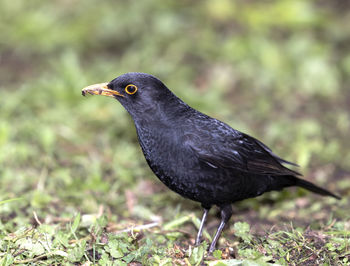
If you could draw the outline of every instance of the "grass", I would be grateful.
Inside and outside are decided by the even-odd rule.
[[[349,195],[350,191],[349,114],[350,85],[349,29],[345,25],[350,12],[346,3],[336,1],[329,3],[318,1],[229,1],[194,3],[149,0],[138,3],[117,1],[57,1],[51,2],[14,0],[0,3],[0,27],[2,35],[0,42],[0,81],[0,265],[59,265],[63,264],[94,265],[124,265],[128,263],[140,263],[150,265],[198,265],[204,262],[209,265],[261,265],[271,263],[286,265],[347,265],[350,257]],[[184,199],[170,191],[157,180],[144,161],[131,120],[120,105],[108,98],[81,98],[81,88],[89,84],[107,81],[127,71],[139,71],[152,73],[159,77],[179,96],[192,106],[262,140],[284,158],[297,162],[306,178],[342,195],[342,201],[316,196],[302,190],[290,189],[234,204],[234,215],[226,229],[213,256],[206,256],[206,248],[219,222],[217,210],[210,212],[204,243],[198,247],[193,246],[201,212],[199,204]]]

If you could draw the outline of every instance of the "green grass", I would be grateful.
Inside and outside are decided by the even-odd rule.
[[[261,265],[268,263],[287,265],[315,264],[320,265],[347,265],[350,258],[349,194],[350,190],[350,111],[349,107],[350,91],[350,28],[345,26],[350,15],[349,6],[341,1],[332,2],[283,0],[277,1],[212,1],[194,2],[149,0],[140,2],[124,1],[14,1],[0,2],[0,265],[63,265],[68,264],[125,265],[131,262],[153,265],[199,265],[203,260],[210,265]],[[284,158],[299,163],[306,178],[342,195],[342,201],[316,196],[302,190],[290,189],[234,204],[234,215],[226,229],[213,256],[206,256],[206,247],[219,222],[216,210],[210,213],[204,242],[199,248],[193,245],[202,212],[199,204],[184,199],[170,191],[157,180],[144,161],[130,117],[118,103],[106,97],[81,97],[81,89],[88,84],[108,81],[128,71],[140,71],[154,74],[160,78],[179,96],[192,106],[262,140]]]

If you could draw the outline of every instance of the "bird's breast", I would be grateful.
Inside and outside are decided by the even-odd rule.
[[[194,173],[199,169],[191,150],[185,148],[181,142],[180,133],[169,128],[157,127],[158,128],[146,129],[148,128],[137,129],[137,131],[139,142],[146,160],[152,170],[159,179],[167,186],[171,189],[181,194],[182,191],[186,190],[195,190],[196,175],[190,173]]]
[[[181,130],[161,128],[154,128],[150,129],[144,128],[137,130],[140,145],[148,164],[157,177],[168,187],[174,191],[187,198],[204,203],[213,204],[223,202],[232,196],[241,186],[237,183],[241,180],[238,178],[232,178],[232,172],[224,169],[220,169],[216,166],[204,163],[198,160],[198,157],[193,150],[186,145]],[[229,187],[227,181],[231,179]]]

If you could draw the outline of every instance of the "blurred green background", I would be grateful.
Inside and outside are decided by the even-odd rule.
[[[52,224],[72,218],[76,213],[93,214],[102,209],[110,223],[119,224],[160,219],[166,222],[191,211],[200,216],[199,205],[182,199],[165,188],[148,169],[139,147],[131,118],[117,102],[107,97],[81,98],[81,89],[90,84],[109,81],[121,74],[133,71],[150,73],[158,77],[181,98],[193,107],[226,122],[233,127],[260,139],[282,157],[298,163],[306,178],[346,197],[350,192],[350,89],[350,1],[294,0],[256,1],[186,1],[164,0],[129,1],[63,0],[48,1],[34,0],[13,0],[0,2],[0,201],[22,197],[13,203],[0,204],[0,235],[5,236],[34,224],[33,211],[43,223]],[[350,203],[344,198],[342,207],[334,208],[334,200],[322,216],[322,205],[313,208],[312,202],[320,199],[301,190],[289,190],[281,193],[270,193],[264,197],[237,204],[236,215],[245,217],[251,209],[256,211],[249,223],[272,224],[293,218],[298,225],[310,224],[315,213],[321,213],[318,221],[326,221],[331,214],[347,222],[350,216],[344,212]],[[293,202],[297,196],[306,196],[311,212],[297,211]],[[265,200],[275,200],[274,205],[264,204]],[[297,214],[280,218],[286,212]]]

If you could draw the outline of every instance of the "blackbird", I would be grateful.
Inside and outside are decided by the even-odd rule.
[[[214,251],[217,242],[225,225],[232,215],[231,203],[249,198],[256,197],[266,192],[292,186],[298,186],[318,194],[339,199],[341,197],[298,177],[302,174],[287,168],[282,164],[297,165],[279,157],[260,141],[192,108],[176,96],[158,79],[151,75],[143,73],[126,73],[107,83],[96,84],[87,87],[82,90],[83,97],[87,94],[108,96],[117,99],[130,114],[134,122],[139,142],[146,160],[155,175],[169,188],[184,197],[201,203],[204,212],[196,239],[196,246],[200,243],[203,229],[209,209],[214,205],[219,207],[221,215],[221,221],[209,249],[210,253]]]

